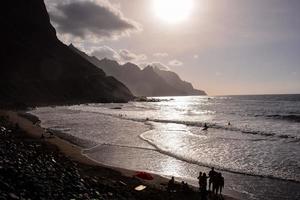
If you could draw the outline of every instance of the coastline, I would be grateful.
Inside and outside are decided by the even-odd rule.
[[[10,124],[18,124],[21,130],[25,132],[28,137],[35,139],[39,141],[44,141],[49,144],[57,147],[61,153],[62,153],[68,158],[77,163],[80,170],[84,174],[99,176],[99,175],[103,176],[105,173],[106,179],[113,181],[124,180],[124,177],[128,182],[124,183],[129,189],[136,193],[132,187],[133,182],[137,187],[140,184],[147,186],[144,192],[139,193],[147,193],[147,197],[151,196],[151,199],[164,199],[164,197],[168,197],[170,199],[179,199],[182,197],[181,194],[170,197],[169,193],[166,190],[166,186],[168,179],[164,177],[160,176],[156,174],[151,174],[154,179],[150,181],[141,180],[135,177],[136,171],[120,168],[110,166],[106,166],[91,159],[84,155],[83,152],[84,149],[78,146],[58,137],[54,135],[48,136],[44,129],[38,125],[38,118],[27,116],[27,114],[23,112],[11,111],[4,111],[0,111],[0,116],[8,116]],[[192,187],[193,192],[192,196],[196,195],[199,199],[198,192],[198,188]],[[229,197],[225,195],[222,195],[224,199],[233,200],[234,198]],[[215,199],[218,197],[210,196],[208,199]],[[42,136],[46,136],[45,138],[41,140]],[[138,196],[135,197],[138,199]]]

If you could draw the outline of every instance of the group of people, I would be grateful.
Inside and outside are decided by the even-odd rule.
[[[200,192],[205,193],[207,190],[207,179],[209,179],[209,183],[208,190],[213,192],[215,194],[222,194],[222,190],[224,187],[224,178],[221,173],[216,172],[214,169],[214,167],[212,167],[210,172],[209,172],[208,176],[204,173],[200,172],[199,175],[198,179],[199,181],[199,186]]]
[[[189,185],[186,182],[182,181],[180,185],[175,183],[175,180],[173,176],[170,181],[169,179],[167,190],[170,192],[174,192],[179,191],[186,193],[190,191]]]
[[[224,178],[221,173],[215,171],[213,166],[207,176],[205,172],[204,173],[200,172],[198,177],[200,194],[201,194],[201,199],[206,199],[207,194],[207,190],[212,192],[214,194],[222,194],[222,190],[224,187]],[[178,191],[185,192],[189,192],[190,190],[188,184],[182,181],[181,184],[177,184],[176,185],[175,180],[173,176],[171,179],[168,183],[167,190],[170,192],[180,192]],[[207,179],[208,181],[208,188],[207,186]]]

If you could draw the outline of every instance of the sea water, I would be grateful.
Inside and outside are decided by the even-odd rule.
[[[225,193],[241,199],[300,199],[300,95],[253,95],[251,96],[230,96],[208,97],[204,96],[182,97],[161,97],[161,102],[130,102],[126,104],[93,104],[53,107],[43,107],[30,111],[41,119],[42,126],[70,137],[74,141],[86,148],[85,152],[90,158],[107,165],[152,172],[168,176],[174,176],[178,179],[187,181],[191,184],[197,185],[197,176],[199,171],[208,172],[210,167],[214,167],[225,176]],[[209,128],[205,131],[201,129],[205,122]]]

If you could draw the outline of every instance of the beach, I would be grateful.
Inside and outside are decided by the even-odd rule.
[[[12,111],[0,111],[2,130],[1,135],[1,157],[2,162],[0,172],[1,189],[1,199],[16,199],[29,198],[33,199],[37,198],[42,199],[199,199],[199,193],[197,188],[191,187],[191,191],[187,193],[183,193],[179,191],[172,193],[166,192],[166,185],[169,179],[153,174],[150,175],[155,179],[146,181],[136,177],[136,171],[104,166],[100,163],[93,161],[82,154],[82,148],[58,137],[54,135],[49,135],[43,128],[38,125],[38,119],[30,117],[23,113]],[[141,191],[137,191],[133,188],[143,184],[146,188]],[[227,196],[222,196],[226,199],[234,199]],[[213,195],[208,199],[216,199]]]
[[[270,96],[213,97],[175,97],[170,101],[146,102],[130,102],[126,104],[88,104],[48,107],[39,107],[22,112],[5,111],[12,123],[17,124],[32,138],[56,146],[63,154],[68,156],[72,161],[115,171],[126,177],[131,178],[139,172],[146,172],[155,178],[151,181],[139,180],[141,185],[146,185],[148,189],[153,188],[161,194],[166,193],[166,185],[173,175],[178,182],[184,181],[195,191],[199,191],[197,178],[200,172],[208,173],[211,167],[215,167],[217,172],[221,172],[225,180],[225,185],[223,193],[227,198],[254,200],[264,199],[269,200],[291,200],[300,198],[299,187],[299,125],[297,116],[299,105],[298,96]],[[207,122],[208,130],[201,128]],[[114,177],[117,182],[120,178]],[[135,188],[131,187],[129,193]],[[229,126],[228,121],[232,122]]]
[[[209,172],[211,167],[222,173],[225,180],[224,194],[239,199],[253,200],[262,199],[269,200],[296,199],[300,198],[299,187],[299,160],[299,124],[298,120],[299,106],[299,95],[260,95],[256,96],[182,97],[166,97],[154,102],[137,102],[104,104],[100,103],[50,107],[40,107],[27,111],[41,120],[41,124],[47,131],[83,148],[84,155],[93,160],[106,166],[114,167],[157,174],[168,179],[173,175],[179,182],[184,181],[197,188],[199,172]],[[203,130],[204,123],[208,126],[208,130]]]

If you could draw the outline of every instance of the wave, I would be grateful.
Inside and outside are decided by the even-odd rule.
[[[131,120],[131,121],[147,123],[151,122],[164,123],[168,123],[181,124],[189,126],[203,127],[205,123],[206,124],[211,128],[219,129],[222,130],[240,132],[245,134],[258,135],[269,137],[276,137],[282,139],[296,139],[296,140],[300,139],[299,137],[292,135],[281,134],[279,135],[275,133],[271,132],[262,131],[247,129],[243,129],[239,127],[232,126],[226,126],[214,123],[195,121],[188,121],[161,119],[155,119],[149,118],[145,119],[143,118],[139,118],[129,117],[125,115],[120,115],[122,116],[115,114],[102,112],[90,110],[83,109],[83,111],[88,112],[96,113],[108,116],[119,118],[125,120]],[[300,117],[300,116],[296,115],[289,115],[292,116],[296,116]]]
[[[107,143],[103,143],[99,144],[89,140],[83,139],[77,137],[61,131],[55,130],[48,128],[47,131],[49,131],[53,133],[57,136],[70,142],[73,144],[78,145],[84,148],[82,153],[85,154],[92,153],[96,151],[101,146],[109,146],[122,147],[134,149],[139,149],[151,151],[155,151],[163,154],[177,159],[188,163],[210,168],[210,167],[214,167],[219,170],[237,174],[252,176],[282,180],[300,183],[300,180],[278,177],[272,175],[258,174],[247,172],[240,171],[219,166],[200,162],[195,160],[188,159],[182,156],[173,153],[163,149],[158,146],[150,140],[143,136],[145,133],[146,135],[148,131],[145,132],[138,136],[152,146],[154,147],[152,148],[143,147],[135,146],[123,145]]]
[[[293,115],[295,114],[289,115],[281,115],[275,114],[277,115],[266,115],[267,118],[272,118],[277,119],[290,121],[295,122],[300,122],[300,115]]]
[[[229,172],[231,173],[244,175],[251,176],[266,178],[274,179],[279,180],[289,181],[291,182],[300,183],[300,180],[298,180],[290,178],[286,178],[272,175],[268,174],[262,174],[258,173],[241,171],[233,169],[227,168],[221,166],[215,165],[210,164],[201,162],[196,160],[191,159],[187,159],[186,157],[179,155],[163,149],[164,148],[161,148],[149,139],[148,139],[143,135],[147,134],[147,132],[140,134],[140,138],[147,142],[151,145],[157,149],[157,151],[161,153],[177,159],[188,163],[197,165],[209,168],[213,167],[218,170]]]
[[[77,145],[84,148],[89,148],[93,147],[98,144],[97,143],[93,141],[85,139],[82,139],[80,138],[67,133],[62,130],[58,130],[49,128],[46,128],[47,132],[52,133],[56,136],[71,143],[72,144]],[[68,129],[67,127],[66,130]]]
[[[124,145],[116,144],[106,143],[103,143],[99,144],[93,147],[89,148],[83,149],[82,153],[85,154],[93,153],[99,151],[99,148],[102,146],[106,146],[117,147],[135,149],[147,150],[152,151],[157,151],[157,149],[153,148],[155,147],[151,148],[135,146]],[[152,144],[151,146],[153,146]]]
[[[250,130],[242,129],[237,127],[231,126],[226,126],[220,125],[213,123],[202,122],[186,121],[169,120],[153,119],[149,119],[144,121],[151,121],[161,123],[170,123],[181,124],[189,126],[203,127],[205,123],[206,124],[211,128],[220,129],[229,131],[233,131],[240,132],[246,134],[258,135],[267,136],[272,136],[280,138],[293,139],[298,139],[298,137],[291,135],[276,135],[275,133],[269,132],[260,131],[254,130]],[[131,120],[136,120],[134,119],[133,119]],[[140,118],[139,121],[141,121]]]
[[[254,115],[254,117],[261,117],[269,119],[273,119],[282,120],[293,122],[300,122],[300,114],[299,114],[295,112],[290,112],[294,114],[268,114],[264,115],[262,114]]]

